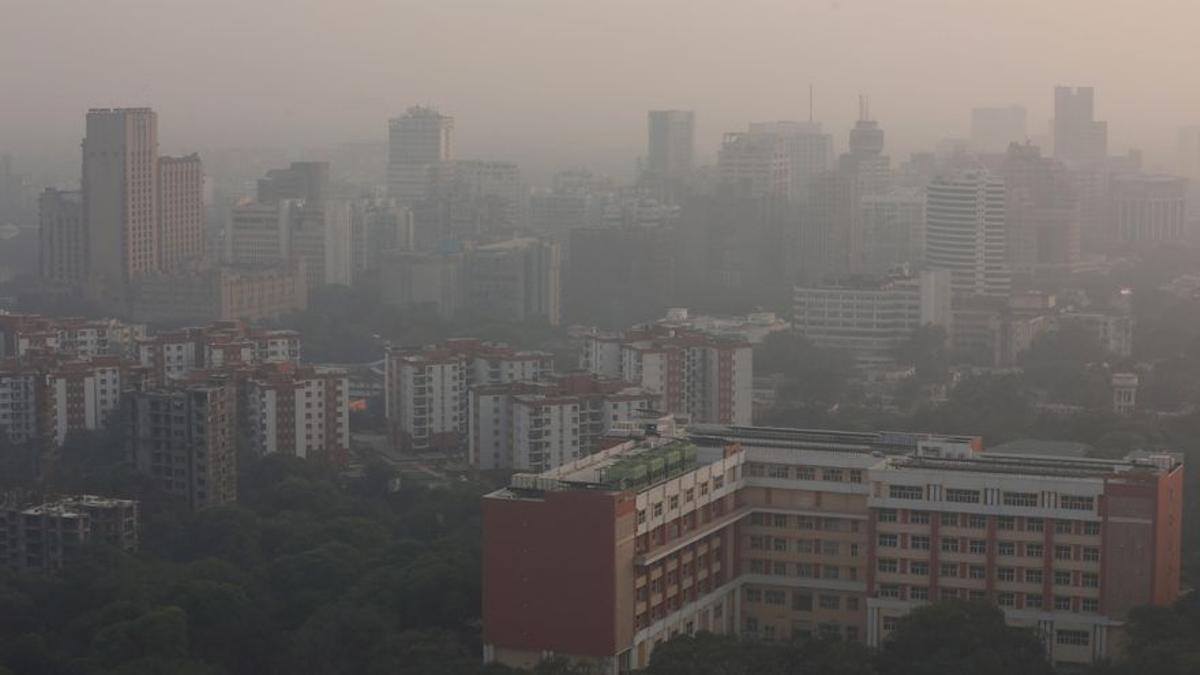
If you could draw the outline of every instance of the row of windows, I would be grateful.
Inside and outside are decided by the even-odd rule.
[[[804,530],[816,530],[832,532],[848,532],[855,533],[859,531],[860,525],[859,520],[837,518],[782,514],[771,514],[759,512],[751,513],[750,521],[751,525],[780,528],[794,528]]]
[[[1063,595],[1052,596],[1049,600],[1040,593],[1029,593],[997,592],[993,597],[998,606],[1012,608],[1049,609],[1067,612],[1099,613],[1099,601],[1094,598],[1079,598]],[[930,601],[930,589],[925,586],[904,586],[897,584],[880,584],[877,591],[877,597],[895,599],[906,599],[914,601]],[[939,599],[943,601],[963,599],[974,600],[986,600],[988,596],[987,592],[982,590],[968,590],[953,588],[940,588]],[[889,629],[885,622],[885,631]]]
[[[680,495],[671,495],[665,504],[668,510],[675,510],[679,508],[680,502]],[[652,504],[650,510],[654,518],[664,514],[664,502],[660,501]],[[696,497],[696,487],[685,489],[682,496],[685,503],[693,502]],[[711,482],[712,490],[718,490],[724,486],[724,476],[714,476]],[[698,484],[700,496],[707,495],[710,490],[710,483],[706,481]],[[647,513],[645,508],[637,511],[637,521],[640,525],[646,521]]]
[[[858,469],[822,468],[807,466],[796,466],[781,464],[748,463],[746,469],[747,475],[755,477],[763,477],[802,480],[817,480],[833,482],[863,483],[863,471]]]
[[[1034,532],[1044,532],[1047,525],[1047,519],[1035,517],[994,516],[997,530],[1013,531],[1020,530]],[[972,529],[986,529],[989,516],[984,515],[949,512],[937,512],[938,521],[942,527],[962,527]],[[915,510],[901,512],[895,509],[879,509],[877,513],[877,521],[883,523],[897,523],[902,521],[901,514],[906,514],[906,522],[912,524],[931,524],[934,512]],[[1093,521],[1082,521],[1058,519],[1050,519],[1056,534],[1080,534],[1097,537],[1100,533],[1100,523]]]
[[[877,562],[877,570],[884,573],[905,573],[918,576],[929,576],[931,567],[928,561],[907,561],[890,558],[880,558]],[[1080,572],[1077,578],[1071,570],[1054,570],[1053,575],[1054,586],[1071,586],[1075,585],[1087,588],[1098,588],[1100,584],[1099,574],[1092,572]],[[1026,583],[1043,583],[1043,569],[1031,568],[1021,569],[1009,567],[996,568],[996,580],[1003,582],[1016,582],[1020,571],[1020,578]],[[940,577],[957,578],[962,572],[960,563],[948,562],[939,564]],[[982,565],[967,565],[966,570],[966,578],[981,580],[987,577],[986,567]]]
[[[749,549],[754,550],[767,550],[779,552],[791,552],[807,554],[817,554],[831,556],[840,555],[844,552],[853,557],[857,557],[860,552],[859,544],[853,543],[845,544],[837,541],[813,539],[801,539],[791,540],[779,537],[752,535],[749,539]]]
[[[835,565],[810,563],[804,562],[796,563],[758,559],[750,559],[749,564],[749,571],[753,574],[759,574],[781,576],[793,576],[801,578],[856,581],[858,577],[858,568],[853,566],[843,567]]]
[[[1001,502],[1004,506],[1035,508],[1040,505],[1040,493],[1003,491],[1001,495]],[[948,488],[944,491],[943,502],[982,504],[982,490],[956,488]],[[1095,498],[1091,496],[1067,495],[1060,495],[1058,499],[1058,508],[1085,511],[1093,511],[1095,507]],[[922,500],[926,498],[925,486],[897,485],[888,485],[888,496],[893,499]],[[1054,503],[1047,503],[1047,508],[1054,508]]]
[[[788,591],[769,589],[762,589],[751,587],[746,587],[743,592],[744,601],[751,604],[762,604],[778,606],[788,606]],[[857,611],[860,606],[859,596],[822,593],[817,595],[816,607],[823,610],[840,610]],[[805,591],[792,591],[790,607],[794,611],[811,612],[814,607],[813,596],[811,592]]]

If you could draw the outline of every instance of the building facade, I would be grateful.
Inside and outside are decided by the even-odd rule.
[[[1007,297],[1011,291],[1012,280],[1007,254],[1006,190],[1003,179],[986,171],[974,170],[936,179],[926,189],[925,264],[931,268],[950,270],[953,293],[962,296]]]
[[[79,288],[87,277],[87,241],[82,219],[82,192],[62,191],[48,188],[39,195],[39,275],[44,282],[71,288]]]

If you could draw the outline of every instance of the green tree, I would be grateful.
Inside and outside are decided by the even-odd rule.
[[[977,675],[1053,675],[1053,669],[1047,661],[1041,640],[1031,630],[1006,625],[1003,611],[990,603],[953,601],[934,604],[919,608],[900,620],[896,628],[882,646],[877,662],[880,675],[956,675],[962,673]]]

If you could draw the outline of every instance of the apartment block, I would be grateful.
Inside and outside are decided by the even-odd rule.
[[[350,445],[349,398],[349,382],[344,370],[295,365],[289,361],[258,366],[246,377],[240,397],[243,401],[243,436],[250,452],[259,456],[278,453],[303,458],[319,458],[334,464],[341,464],[347,461]]]
[[[663,425],[646,425],[644,439],[632,440],[540,474],[516,474],[510,487],[484,497],[484,658],[521,667],[550,652],[593,664],[607,674],[644,668],[657,641],[701,629],[774,641],[819,634],[878,645],[912,608],[940,599],[986,600],[999,605],[1012,625],[1033,627],[1043,638],[1048,658],[1061,667],[1089,664],[1117,653],[1128,610],[1139,605],[1172,603],[1179,594],[1183,467],[1173,455],[1139,453],[1118,461],[1033,454],[986,452],[980,438],[891,432],[866,432],[693,425],[681,441]],[[664,448],[683,448],[684,460],[657,455]],[[707,465],[709,482],[688,472]]]
[[[581,336],[580,368],[595,374],[628,382],[661,396],[660,406],[666,412],[690,416],[693,421],[735,424],[750,424],[752,412],[752,348],[749,343],[730,340],[699,332],[662,326],[644,326],[622,333],[591,333]]]
[[[146,326],[139,324],[132,324],[110,319],[94,320],[70,317],[48,317],[36,315],[2,314],[0,318],[0,358],[22,357],[35,353],[52,354],[75,358],[88,358],[98,356],[126,356],[132,353],[136,341],[146,335]]]
[[[0,498],[0,566],[21,571],[51,571],[60,569],[82,545],[101,542],[132,553],[138,549],[138,501],[115,499],[80,494],[33,505],[24,504],[15,496]]]
[[[655,409],[659,398],[656,394],[629,384],[584,373],[545,376],[538,382],[525,381],[472,387],[469,394],[470,439],[469,448],[471,464],[481,470],[515,469],[523,471],[544,471],[595,451],[604,437],[619,421],[628,419],[643,411]]]
[[[181,378],[196,370],[217,368],[236,365],[253,365],[267,363],[300,363],[300,335],[292,330],[264,330],[251,327],[241,321],[222,321],[206,325],[157,334],[138,341],[136,355],[141,365],[149,370],[151,379],[161,385],[171,380]]]
[[[552,370],[552,355],[542,352],[515,350],[505,345],[464,338],[449,340],[441,345],[419,349],[389,348],[386,358],[386,412],[392,437],[403,448],[414,451],[439,450],[465,452],[468,446],[469,414],[469,388],[476,385],[531,381]]]
[[[164,492],[183,499],[194,510],[235,502],[237,498],[237,397],[233,379],[227,375],[196,373],[189,381],[173,383],[171,387],[156,388],[131,394],[128,398],[129,437],[132,462],[136,470],[150,477]]]
[[[64,191],[47,188],[39,197],[39,275],[43,281],[71,288],[78,288],[86,278],[87,272],[86,262],[87,258],[86,237],[82,217],[82,194],[77,191]]]

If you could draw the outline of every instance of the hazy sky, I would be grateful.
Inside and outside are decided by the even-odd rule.
[[[722,131],[740,129],[750,120],[807,117],[808,83],[816,86],[816,117],[832,129],[841,149],[861,91],[870,95],[875,116],[888,133],[888,151],[898,159],[943,137],[965,135],[970,106],[1020,103],[1028,105],[1033,133],[1045,130],[1053,84],[1091,84],[1098,89],[1098,117],[1109,120],[1112,150],[1138,145],[1161,157],[1170,151],[1178,126],[1200,122],[1200,0],[202,0],[0,0],[0,152],[68,156],[76,152],[87,107],[149,105],[160,112],[160,139],[164,152],[239,145],[311,147],[385,135],[386,119],[414,103],[436,104],[457,118],[457,155],[516,159],[535,168],[590,164],[609,170],[626,170],[643,150],[646,108],[695,108],[698,116],[698,153],[711,157]]]

